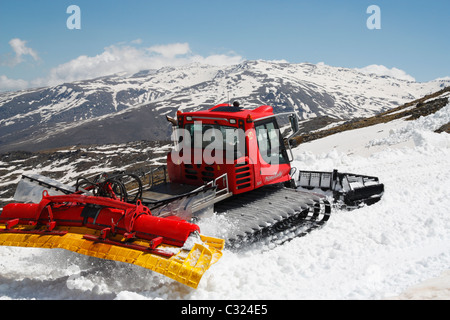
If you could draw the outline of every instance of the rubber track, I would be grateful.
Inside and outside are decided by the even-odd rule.
[[[234,228],[228,234],[226,241],[227,245],[233,247],[240,247],[244,245],[267,239],[278,244],[283,243],[297,237],[302,236],[323,225],[328,221],[331,211],[331,205],[326,201],[324,197],[308,192],[299,191],[292,189],[269,186],[254,190],[244,194],[235,196],[223,202],[216,204],[215,209],[217,213],[222,214],[233,223]]]

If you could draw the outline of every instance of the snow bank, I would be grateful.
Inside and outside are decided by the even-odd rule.
[[[445,143],[445,139],[438,135],[434,135],[433,132],[446,124],[450,122],[450,104],[446,104],[448,105],[437,111],[437,112],[426,117],[421,117],[415,121],[400,122],[401,126],[398,128],[394,128],[389,131],[389,136],[381,139],[376,139],[369,142],[369,146],[384,145],[395,145],[413,139],[416,145],[421,146],[425,146],[428,144],[433,144],[433,145]],[[427,134],[427,138],[422,137]],[[442,145],[442,147],[447,147],[449,146]]]
[[[409,299],[418,300],[450,300],[450,271],[447,271],[443,273],[439,277],[430,279],[414,287],[410,288],[400,295],[396,297],[389,298],[389,299],[400,300],[411,300]]]
[[[0,298],[7,299],[257,299],[373,299],[398,298],[440,298],[448,294],[448,272],[441,287],[437,282],[426,283],[417,289],[406,290],[428,279],[440,276],[450,266],[450,222],[448,209],[450,205],[450,135],[431,132],[436,126],[427,124],[449,115],[448,105],[440,114],[410,122],[401,121],[347,132],[305,144],[294,150],[295,156],[294,166],[307,169],[330,170],[334,168],[344,171],[378,176],[385,185],[386,192],[382,200],[375,205],[348,212],[335,210],[326,226],[304,237],[295,239],[279,247],[271,248],[264,246],[239,252],[225,250],[222,259],[206,273],[196,291],[153,272],[134,266],[82,256],[69,252],[57,250],[0,247]],[[204,234],[213,235],[222,232],[218,227],[233,226],[224,222],[221,216],[203,222],[200,226]],[[430,287],[439,289],[430,293]]]

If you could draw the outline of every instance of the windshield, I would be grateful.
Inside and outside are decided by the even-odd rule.
[[[236,159],[245,155],[245,132],[241,129],[234,127],[215,124],[205,124],[201,122],[195,122],[194,124],[185,124],[185,135],[187,134],[190,136],[183,138],[185,144],[190,144],[192,148],[196,148],[220,150],[225,154],[227,158],[232,157]]]

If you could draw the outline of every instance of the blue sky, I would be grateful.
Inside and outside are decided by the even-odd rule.
[[[41,0],[37,1],[15,0],[1,0],[0,5],[0,91],[49,84],[102,75],[110,72],[127,71],[187,63],[195,61],[231,64],[247,59],[284,60],[293,63],[308,62],[315,63],[322,62],[333,66],[359,68],[374,64],[403,70],[418,81],[425,81],[450,76],[450,18],[450,0],[409,1],[349,0],[310,1],[282,0],[239,0],[218,1],[176,0],[168,1],[134,0],[96,1],[72,0]],[[381,12],[381,30],[369,30],[365,22],[371,15],[366,12],[369,5],[377,5]],[[77,5],[81,12],[80,21],[81,29],[68,29],[66,22],[71,15],[65,12],[69,5]]]

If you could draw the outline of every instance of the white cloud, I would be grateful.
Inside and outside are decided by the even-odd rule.
[[[193,54],[188,43],[173,43],[175,44],[157,45],[146,48],[139,48],[134,46],[122,44],[106,47],[103,52],[95,56],[80,56],[70,61],[51,69],[48,76],[44,78],[36,79],[30,82],[34,86],[56,85],[61,83],[94,78],[124,72],[128,74],[132,74],[147,69],[158,69],[168,66],[179,66],[194,63],[198,63],[214,65],[228,65],[237,64],[243,61],[242,57],[233,53],[212,55],[206,57]]]
[[[164,57],[169,58],[173,58],[179,55],[183,55],[190,54],[191,52],[190,48],[188,43],[176,43],[174,44],[162,45],[158,45],[150,47],[147,50],[151,53],[156,53],[161,55]]]
[[[235,65],[241,63],[244,59],[240,56],[232,54],[228,55],[222,54],[215,54],[217,55],[212,55],[205,57],[204,57],[197,55],[190,58],[191,62],[194,62],[202,64],[221,66],[222,65]]]
[[[139,38],[138,39],[132,40],[131,43],[134,44],[142,44],[143,40]]]
[[[374,65],[370,65],[363,68],[355,68],[357,71],[368,74],[375,74],[381,76],[388,76],[399,79],[409,81],[415,81],[415,78],[408,74],[404,71],[395,67],[390,69],[382,65],[378,65],[372,64]]]
[[[17,79],[11,79],[4,75],[0,75],[0,92],[5,91],[12,91],[21,90],[27,88],[28,86],[29,85],[27,81],[21,79],[15,80]]]
[[[27,42],[18,38],[14,38],[9,41],[9,44],[13,50],[15,54],[15,56],[7,61],[7,65],[14,66],[24,61],[24,56],[30,55],[35,61],[39,61],[39,57],[36,51],[31,48],[27,47],[26,42],[27,44]]]

